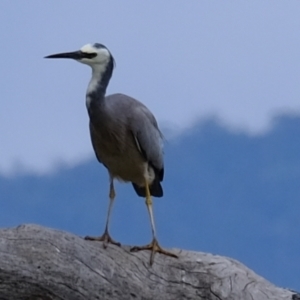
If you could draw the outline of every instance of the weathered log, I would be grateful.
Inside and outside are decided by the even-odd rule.
[[[90,242],[72,234],[35,225],[23,225],[18,227],[0,230],[0,300],[37,300],[68,299],[72,300],[115,299],[159,299],[168,300],[181,299],[242,300],[299,299],[299,294],[273,285],[240,263],[232,259],[210,254],[172,249],[179,255],[179,260],[157,254],[153,266],[149,267],[149,251],[143,251],[136,253],[131,253],[128,246],[118,247],[110,244],[105,250],[100,242]]]

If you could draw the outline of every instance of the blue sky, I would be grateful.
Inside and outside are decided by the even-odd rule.
[[[61,163],[72,164],[92,156],[87,123],[88,119],[85,107],[85,92],[90,74],[89,68],[70,61],[50,61],[42,59],[45,55],[77,49],[88,42],[101,42],[109,48],[115,57],[117,64],[108,92],[123,92],[141,100],[154,112],[163,128],[170,128],[175,132],[188,128],[198,119],[215,116],[233,130],[245,130],[252,134],[257,134],[267,130],[272,116],[280,112],[300,113],[299,93],[300,1],[262,0],[240,1],[148,1],[83,1],[43,2],[39,1],[17,2],[7,0],[0,2],[1,68],[0,151],[0,173],[7,173],[24,169],[45,172]]]

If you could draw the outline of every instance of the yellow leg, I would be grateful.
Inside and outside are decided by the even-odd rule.
[[[103,247],[106,248],[107,248],[107,244],[110,243],[119,246],[121,246],[121,244],[117,242],[112,239],[109,233],[108,228],[111,212],[115,197],[115,191],[113,182],[113,178],[114,177],[110,176],[110,183],[109,200],[110,198],[109,204],[106,222],[105,229],[105,230],[102,236],[98,237],[93,237],[87,236],[86,235],[85,240],[96,241],[103,241]]]
[[[171,252],[164,250],[159,244],[156,237],[156,233],[152,205],[152,201],[148,183],[149,182],[145,181],[146,197],[146,204],[148,211],[150,219],[152,232],[152,241],[150,244],[143,246],[139,247],[137,246],[133,247],[130,251],[135,252],[142,250],[149,250],[151,251],[150,260],[150,265],[152,265],[154,260],[154,256],[156,252],[169,256],[176,258],[178,258],[179,257]]]

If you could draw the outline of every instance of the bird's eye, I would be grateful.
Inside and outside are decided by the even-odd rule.
[[[83,58],[86,58],[91,59],[97,56],[97,53],[87,53],[83,52],[82,54]]]

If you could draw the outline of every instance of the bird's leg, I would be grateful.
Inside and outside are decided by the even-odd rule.
[[[110,243],[119,246],[121,246],[121,244],[117,242],[112,239],[109,233],[108,228],[111,212],[115,197],[116,194],[115,193],[113,181],[113,177],[111,176],[110,176],[110,185],[109,200],[110,198],[109,204],[106,222],[105,229],[103,235],[99,237],[93,237],[87,236],[86,235],[85,240],[98,241],[103,241],[103,247],[106,248],[107,248],[107,244]]]
[[[156,252],[169,256],[177,258],[179,257],[171,252],[164,250],[159,244],[156,237],[156,232],[155,228],[153,212],[152,207],[152,201],[148,183],[147,179],[145,182],[146,196],[146,204],[148,211],[150,219],[153,239],[151,243],[144,246],[139,247],[139,246],[132,247],[130,251],[135,252],[142,250],[149,250],[151,251],[150,260],[150,265],[152,265],[154,260],[154,256]]]

